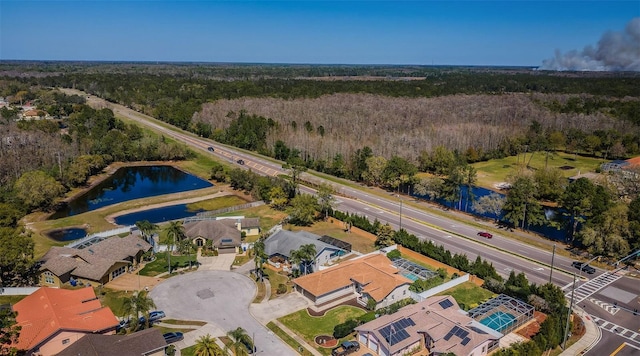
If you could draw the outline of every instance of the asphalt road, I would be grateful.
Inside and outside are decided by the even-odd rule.
[[[640,355],[640,282],[635,278],[623,277],[610,284],[583,301],[580,306],[596,320],[603,319],[597,323],[601,326],[602,340],[588,353],[592,355],[609,355],[615,350],[619,350],[617,355]],[[635,309],[639,312],[634,314]]]

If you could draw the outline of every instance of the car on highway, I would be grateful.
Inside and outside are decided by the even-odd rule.
[[[578,261],[574,261],[572,264],[572,266],[580,270],[588,273],[589,274],[594,274],[596,271],[597,270],[593,267]]]
[[[169,344],[182,340],[184,337],[182,332],[170,332],[163,334],[163,336],[166,343]]]
[[[493,236],[492,234],[488,232],[481,231],[477,233],[477,235],[483,237],[491,239]]]
[[[208,151],[213,152],[215,151],[214,147],[210,146],[208,147]]]
[[[245,163],[245,161],[241,159],[238,159],[236,162],[241,165],[244,165]]]

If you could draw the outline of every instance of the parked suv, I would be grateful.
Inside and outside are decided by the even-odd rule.
[[[344,356],[358,351],[360,347],[358,342],[356,341],[344,341],[341,345],[337,347],[332,350],[332,356]]]

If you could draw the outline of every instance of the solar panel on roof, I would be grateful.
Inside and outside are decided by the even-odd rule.
[[[482,330],[481,329],[476,327],[470,326],[469,328],[476,332],[480,334],[486,334],[486,332]]]
[[[441,301],[440,300],[439,305],[444,309],[446,309],[454,305],[453,304],[449,299],[446,299]]]
[[[462,345],[465,346],[470,342],[470,338],[466,337],[467,338],[464,338],[461,342]]]
[[[453,332],[451,330],[444,338],[445,341],[449,341],[449,339],[453,336]]]

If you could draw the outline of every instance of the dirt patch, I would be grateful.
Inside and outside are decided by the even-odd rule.
[[[326,348],[333,348],[337,346],[338,340],[333,337],[334,336],[326,335],[319,335],[314,338],[315,343],[321,347]]]
[[[536,311],[534,313],[534,318],[528,323],[519,329],[516,333],[528,339],[534,336],[538,333],[540,329],[540,325],[546,320],[547,316],[546,314]]]

